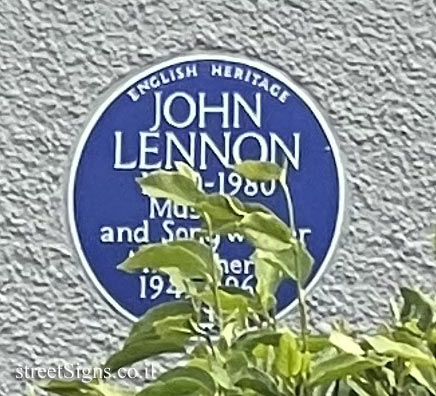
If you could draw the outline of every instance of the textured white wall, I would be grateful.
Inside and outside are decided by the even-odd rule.
[[[218,49],[267,61],[288,72],[295,80],[308,89],[324,108],[336,129],[347,161],[347,177],[350,189],[349,224],[335,262],[311,297],[314,321],[343,317],[363,328],[373,327],[387,316],[387,297],[394,295],[397,283],[421,285],[428,290],[436,287],[436,266],[431,253],[430,234],[436,219],[436,9],[433,0],[359,0],[298,1],[294,0],[154,0],[86,0],[0,0],[0,395],[23,394],[24,382],[14,379],[15,367],[24,365],[49,367],[62,362],[90,363],[99,361],[114,350],[128,330],[129,323],[111,310],[90,285],[72,249],[64,219],[66,171],[72,147],[93,104],[103,91],[128,73],[161,57],[196,50]]]

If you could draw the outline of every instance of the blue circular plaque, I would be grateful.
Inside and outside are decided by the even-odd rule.
[[[151,272],[128,274],[117,270],[116,266],[140,245],[194,236],[200,229],[198,216],[190,209],[142,195],[134,178],[159,169],[173,170],[175,162],[182,161],[190,165],[202,175],[206,192],[227,193],[245,201],[258,201],[269,207],[285,221],[289,222],[286,200],[282,190],[274,183],[256,183],[245,180],[231,170],[234,164],[247,158],[288,164],[288,183],[295,211],[295,226],[299,237],[304,239],[315,260],[314,266],[307,289],[312,289],[325,270],[337,244],[344,217],[344,174],[337,143],[326,119],[310,96],[282,72],[265,63],[229,55],[197,54],[171,59],[140,71],[110,91],[88,122],[75,151],[71,168],[68,193],[68,217],[74,244],[86,272],[106,300],[117,310],[134,321],[151,307],[179,296],[162,274]],[[225,283],[251,290],[254,286],[253,264],[249,259],[252,249],[238,234],[216,237],[214,244],[221,256]],[[279,316],[283,316],[295,305],[296,291],[292,282],[284,281],[277,292]]]

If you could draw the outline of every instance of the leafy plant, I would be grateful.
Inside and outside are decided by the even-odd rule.
[[[166,303],[150,309],[133,327],[121,350],[109,358],[104,366],[113,370],[162,354],[185,353],[186,363],[182,366],[171,369],[140,391],[132,390],[124,393],[97,381],[87,385],[80,382],[51,381],[43,385],[43,389],[61,395],[111,396],[125,394],[141,396],[286,396],[303,396],[436,395],[436,301],[414,290],[401,288],[403,303],[401,308],[392,302],[393,323],[373,335],[359,336],[339,325],[329,334],[314,334],[308,327],[308,314],[305,299],[304,286],[311,272],[313,261],[305,245],[297,239],[294,232],[292,199],[286,183],[287,168],[264,162],[246,161],[234,167],[240,175],[254,181],[276,180],[283,189],[289,211],[289,226],[267,208],[258,204],[244,203],[234,197],[207,193],[202,190],[200,175],[183,163],[177,163],[177,171],[157,171],[138,180],[144,194],[152,197],[168,199],[175,203],[192,207],[201,217],[204,230],[203,238],[199,240],[180,240],[146,245],[119,265],[120,270],[139,273],[145,269],[153,269],[168,275],[170,281],[184,296],[183,300]],[[224,286],[218,254],[214,251],[211,241],[215,234],[225,234],[239,232],[255,248],[251,257],[255,264],[256,286],[253,294],[239,288]],[[294,281],[297,287],[300,324],[298,332],[280,326],[275,319],[276,306],[275,291],[285,278]],[[205,325],[206,312],[212,312],[212,323]]]

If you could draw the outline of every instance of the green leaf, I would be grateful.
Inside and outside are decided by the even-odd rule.
[[[255,202],[244,202],[243,204],[243,208],[244,214],[255,213],[274,214],[270,209],[263,205],[259,203]]]
[[[280,339],[279,345],[276,352],[275,367],[278,373],[279,373],[286,378],[295,377],[302,370],[303,356],[301,352],[300,352],[296,337],[290,332],[285,332]]]
[[[191,320],[196,320],[196,312],[191,302],[189,301],[174,301],[163,303],[148,310],[140,319],[140,320],[133,325],[126,343],[132,342],[138,337],[142,337],[151,333],[161,336],[166,333],[171,332],[175,329],[181,329],[190,330],[190,325],[189,324]]]
[[[353,395],[355,394],[359,396],[371,396],[375,395],[380,396],[391,396],[393,389],[391,389],[389,384],[388,384],[383,380],[379,380],[378,371],[368,371],[365,376],[361,376],[357,375],[353,377],[347,377],[346,382],[350,388],[354,391]],[[382,370],[386,369],[383,366]]]
[[[258,368],[265,370],[267,372],[271,372],[276,359],[276,353],[274,347],[270,345],[259,344],[253,349],[252,353],[256,360]]]
[[[237,350],[241,350],[247,353],[251,353],[256,346],[260,344],[271,345],[276,347],[279,345],[282,334],[273,330],[264,329],[260,330],[251,331],[240,336],[236,341],[234,345]]]
[[[272,265],[263,259],[255,252],[251,258],[254,262],[256,281],[257,279],[256,288],[256,292],[260,299],[260,302],[266,311],[268,311],[274,308],[276,304],[276,300],[275,295],[280,284],[284,277],[283,272],[276,266]]]
[[[364,350],[360,346],[353,338],[340,332],[333,330],[330,335],[329,339],[330,343],[344,352],[355,355],[361,356],[365,354]]]
[[[166,335],[165,339],[155,336],[157,338],[143,337],[145,338],[136,337],[134,341],[125,344],[122,350],[116,353],[106,362],[105,367],[108,367],[114,370],[124,367],[145,359],[165,353],[182,353],[186,352],[185,345],[191,336],[183,333],[178,334],[172,333]]]
[[[334,389],[336,385],[336,383],[326,383],[328,384],[324,384],[317,386],[311,390],[311,396],[331,396]]]
[[[235,165],[234,168],[236,172],[245,178],[255,181],[260,181],[262,182],[275,180],[279,180],[281,175],[282,171],[281,167],[274,163],[261,161],[247,160],[242,162]]]
[[[163,374],[158,378],[158,381],[163,382],[167,382],[177,378],[183,378],[183,377],[196,380],[199,383],[206,389],[209,394],[215,394],[216,390],[216,385],[214,380],[212,376],[206,371],[198,367],[187,366],[185,367],[180,367],[170,370]]]
[[[433,365],[435,364],[435,359],[431,356],[425,353],[417,348],[401,342],[397,342],[390,339],[381,335],[374,336],[365,336],[364,338],[367,343],[379,354],[393,357],[407,359],[416,362]]]
[[[220,360],[220,364],[216,359],[211,358],[209,354],[206,358],[197,358],[193,359],[188,362],[189,367],[197,367],[208,372],[213,378],[216,384],[220,387],[227,390],[232,388],[232,381],[230,377],[231,373],[226,370],[222,365],[224,359],[222,355],[220,354],[218,349],[215,349],[215,354],[218,354],[218,359]]]
[[[254,212],[246,215],[243,218],[239,223],[239,229],[255,247],[267,251],[280,251],[292,248],[295,244],[295,239],[287,225],[275,215],[261,212]]]
[[[225,323],[221,331],[221,340],[225,340],[225,348],[229,347],[232,343],[235,336],[239,328],[244,326],[243,325],[242,320],[232,319],[228,320],[226,317]],[[241,317],[241,315],[236,312],[235,313],[234,315]]]
[[[198,241],[182,240],[161,244],[151,244],[140,248],[132,257],[129,257],[117,267],[127,272],[132,272],[141,271],[146,268],[158,270],[166,273],[171,277],[173,277],[172,282],[175,286],[181,288],[185,280],[201,278],[209,282],[213,281],[210,275],[211,271],[220,267],[211,259],[209,248]]]
[[[228,309],[224,306],[222,308],[229,310],[235,309],[240,307],[237,303],[243,304],[247,303],[248,307],[254,308],[255,304],[255,300],[252,294],[246,290],[233,286],[223,286],[225,285],[219,287],[219,293],[222,293],[224,298],[223,303],[225,305],[226,303],[225,298],[229,299],[228,304],[229,302]]]
[[[372,396],[374,393],[371,394],[364,389],[364,386],[357,381],[353,380],[352,378],[348,378],[346,381],[346,382],[351,389],[359,396]]]
[[[248,357],[246,353],[233,348],[228,351],[226,355],[225,368],[226,372],[229,373],[230,378],[235,381],[241,377],[241,375],[246,369],[250,367],[250,362]]]
[[[134,325],[122,349],[111,357],[107,362],[105,366],[114,370],[134,363],[141,360],[164,353],[176,353],[185,352],[185,345],[193,334],[190,325],[190,320],[196,320],[196,313],[192,305],[189,301],[177,301],[162,304],[151,309]]]
[[[292,280],[300,282],[300,284],[304,285],[310,275],[313,265],[313,259],[305,247],[298,241],[293,246],[286,250],[278,251],[267,251],[260,248],[256,250],[252,257],[253,261],[269,264],[284,274]]]
[[[426,388],[416,383],[409,382],[405,385],[404,390],[404,395],[409,396],[429,396],[430,394],[426,389]]]
[[[435,367],[424,366],[417,364],[411,364],[409,370],[410,376],[414,378],[417,382],[426,388],[432,395],[436,395],[436,371]]]
[[[324,335],[308,335],[307,338],[307,348],[309,352],[314,353],[318,353],[325,350],[326,349],[331,347],[328,336]]]
[[[238,319],[240,324],[244,323],[248,316],[249,308],[257,311],[256,302],[252,295],[246,291],[236,287],[220,286],[218,290],[218,298],[222,312],[226,316],[232,316]],[[214,294],[209,290],[199,294],[197,297],[208,305],[213,307],[215,304]]]
[[[207,195],[203,201],[199,202],[196,206],[196,210],[202,214],[207,213],[210,220],[213,232],[220,233],[229,233],[237,231],[237,224],[242,218],[245,213],[243,204],[236,198],[225,195],[211,194],[213,195]]]
[[[86,384],[78,380],[71,381],[53,380],[48,381],[40,383],[38,387],[48,392],[53,393],[64,396],[106,396],[93,386],[93,384]]]
[[[341,353],[335,356],[325,359],[313,365],[310,380],[310,384],[313,386],[328,383],[340,379],[345,379],[347,376],[356,374],[368,369],[386,365],[391,360],[388,358],[384,358],[375,356],[373,357],[363,357],[345,353]]]
[[[203,370],[207,370],[213,378],[216,384],[223,388],[227,390],[232,388],[232,381],[230,377],[231,373],[224,369],[224,367],[214,359],[211,359],[210,356],[206,359],[202,358],[197,358],[189,361],[188,364],[191,367],[197,367]],[[215,353],[219,353],[217,349],[215,349]],[[223,357],[220,355],[219,360]]]
[[[232,381],[230,377],[230,373],[229,373],[215,361],[212,361],[212,374],[216,383],[222,388],[227,390],[232,388],[233,386]]]
[[[212,194],[208,195],[194,207],[204,218],[206,213],[209,217],[213,232],[220,234],[225,234],[238,232],[239,228],[239,223],[245,215],[252,213],[261,213],[273,215],[271,211],[263,205],[255,203],[243,203],[235,197],[232,197],[228,195]]]
[[[416,322],[407,322],[402,326],[398,326],[392,331],[391,336],[394,341],[405,343],[409,345],[413,346],[419,349],[424,350],[425,345],[422,340],[425,338],[425,334],[420,330],[416,326]]]
[[[193,179],[178,172],[159,170],[137,180],[142,189],[142,193],[151,197],[168,199],[177,204],[192,206],[204,199],[205,195],[203,192],[198,189],[196,184]]]
[[[383,386],[381,382],[378,381],[373,384],[373,388],[376,390],[371,394],[375,394],[378,396],[391,396],[391,394],[390,393],[386,391],[385,387]],[[414,395],[412,396],[416,396],[418,395]]]
[[[176,161],[174,164],[179,174],[186,177],[190,179],[197,185],[201,179],[201,178],[200,174],[192,169],[189,165],[185,163],[180,161]]]
[[[396,377],[395,373],[392,369],[385,367],[383,367],[381,368],[382,374],[386,380],[387,386],[391,388],[394,388],[396,385]]]
[[[187,377],[176,377],[178,378],[173,378],[164,382],[158,381],[150,385],[142,391],[135,396],[214,396],[203,384],[196,379]]]
[[[79,380],[67,381],[59,380],[55,379],[39,383],[38,387],[48,392],[63,396],[133,396],[137,393],[133,390],[129,390],[103,383],[92,382],[87,384]]]
[[[278,396],[282,394],[270,376],[262,371],[254,368],[249,368],[242,374],[240,379],[236,383],[235,385],[243,389],[250,389],[258,393],[256,395],[269,396]]]
[[[436,308],[435,306],[435,302],[428,297],[418,291],[409,288],[401,287],[401,292],[404,302],[401,312],[401,320],[406,321],[414,319],[418,319],[418,327],[423,331],[427,331],[434,321]]]

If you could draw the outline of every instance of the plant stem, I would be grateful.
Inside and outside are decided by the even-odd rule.
[[[300,282],[301,281],[297,281],[298,305],[299,305],[300,321],[301,333],[303,345],[303,352],[307,352],[307,343],[308,321],[308,315],[307,308],[305,300],[305,294],[304,289]],[[292,231],[296,232],[292,199],[289,189],[287,185],[287,179],[288,163],[286,160],[283,166],[283,172],[280,178],[280,184],[283,190],[286,200],[288,210],[289,224]],[[297,261],[296,266],[298,274],[299,271],[299,265],[298,261]],[[297,250],[296,260],[298,260],[299,253]],[[299,242],[297,242],[297,249],[300,249]]]
[[[221,306],[219,298],[218,290],[218,286],[217,272],[214,264],[211,269],[212,283],[213,281],[212,290],[214,299],[217,322],[219,332],[221,333],[222,329],[222,318],[223,318]],[[209,241],[209,245],[211,260],[213,264],[214,262],[214,252],[212,244],[212,229],[211,225],[210,218],[207,213],[203,213],[206,220]]]
[[[409,373],[404,364],[401,360],[400,360],[397,365],[397,382],[395,390],[395,394],[396,396],[400,396],[404,395],[404,384],[406,379],[409,374]]]
[[[208,334],[204,336],[206,337],[205,338],[207,343],[212,352],[212,354],[216,361],[218,361],[218,357],[216,353],[214,344],[213,344],[212,340]],[[210,364],[210,368],[212,369],[212,367]]]
[[[292,230],[296,232],[294,214],[292,198],[290,192],[290,191],[287,185],[287,178],[288,164],[287,160],[286,160],[283,165],[283,170],[279,182],[283,190],[285,196],[288,212],[288,219],[289,225]]]
[[[340,387],[340,383],[339,381],[335,381],[334,390],[333,388],[332,396],[338,396],[339,394]]]
[[[213,343],[208,333],[202,331],[201,326],[202,310],[201,305],[202,305],[201,301],[197,301],[193,294],[191,297],[194,308],[196,312],[196,328],[193,327],[193,330],[196,335],[201,339],[205,339],[207,344],[211,350],[211,353],[213,357],[217,360],[218,358],[215,351]],[[189,286],[187,282],[185,283],[186,287],[189,294]],[[210,370],[211,369],[212,371],[212,367],[209,361]]]
[[[302,345],[302,352],[305,353],[308,351],[307,339],[308,329],[308,314],[305,296],[305,292],[300,280],[299,271],[300,273],[299,261],[299,255],[300,243],[298,239],[295,247],[296,250],[295,255],[297,275],[297,290],[299,311]],[[280,179],[280,184],[283,190],[285,196],[288,212],[289,225],[291,229],[295,234],[297,240],[297,231],[295,226],[294,209],[291,194],[287,184],[288,161],[285,161],[283,165],[283,170]],[[300,396],[306,396],[308,390],[306,386],[306,380],[303,379],[300,390]]]
[[[307,342],[308,324],[308,318],[307,307],[305,303],[305,295],[304,290],[301,285],[299,281],[297,284],[298,300],[300,315],[300,322],[301,332],[303,347],[303,353],[307,352],[308,348]]]

